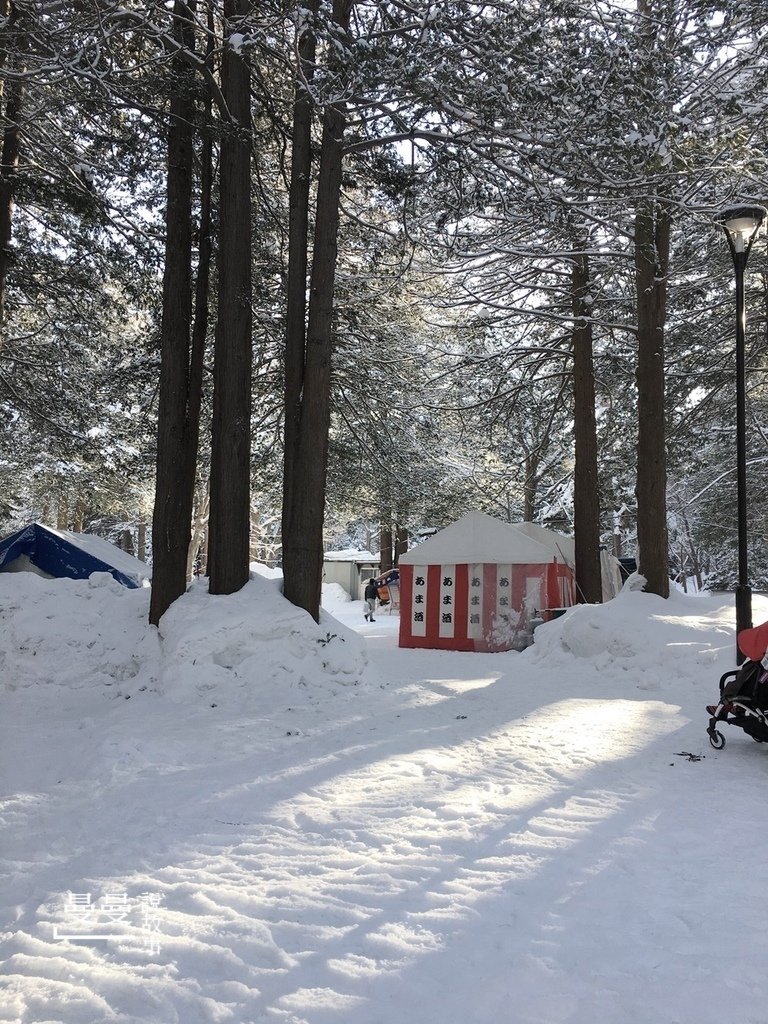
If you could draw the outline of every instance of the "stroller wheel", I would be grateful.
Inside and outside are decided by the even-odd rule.
[[[716,749],[722,749],[726,743],[725,737],[716,729],[708,730],[709,740],[712,746]]]

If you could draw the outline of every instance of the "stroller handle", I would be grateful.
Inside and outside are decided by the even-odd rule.
[[[738,669],[734,670],[731,670],[723,674],[720,679],[719,684],[719,691],[722,695],[725,686],[728,681],[736,678],[739,673]]]

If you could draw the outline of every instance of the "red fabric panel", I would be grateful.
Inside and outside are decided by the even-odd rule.
[[[491,645],[491,637],[493,630],[497,606],[498,590],[498,572],[496,563],[487,563],[482,566],[483,578],[483,593],[482,622],[483,644],[481,649],[485,651],[489,650]]]
[[[484,639],[476,641],[467,637],[469,588],[471,567],[466,564],[457,564],[455,568],[454,619],[454,637],[439,638],[441,612],[440,601],[442,565],[427,566],[426,621],[426,637],[414,637],[411,632],[412,624],[413,566],[403,565],[400,571],[401,604],[399,642],[401,647],[470,651],[487,651],[495,648],[489,641],[497,608],[498,592],[497,580],[498,568],[494,562],[482,565],[483,583],[482,629]],[[568,581],[570,593],[574,593],[572,571],[562,563],[512,565],[510,595],[513,607],[520,609],[524,600],[527,577],[538,577],[544,579],[546,607],[561,607],[562,598],[559,581],[561,577]],[[766,639],[759,657],[764,653],[768,637],[768,623],[766,623]]]
[[[409,636],[405,642],[401,638],[399,646],[409,648],[420,649],[424,648],[431,649],[466,651],[472,651],[484,649],[485,648],[478,648],[473,640],[466,638],[459,639],[453,638],[441,638],[435,635],[434,638],[430,636],[424,637]]]
[[[454,619],[454,638],[457,643],[467,642],[468,611],[469,605],[469,567],[465,565],[456,565],[455,574]],[[474,641],[472,641],[472,650],[474,647]]]
[[[554,563],[550,563],[546,568],[546,603],[548,608],[560,607],[560,597],[559,588],[557,582],[556,567]]]
[[[540,575],[540,570],[538,566],[533,568],[527,564],[513,564],[511,568],[510,591],[510,612],[514,611],[518,611],[522,608],[526,591],[528,576]]]
[[[429,565],[427,571],[426,616],[426,635],[425,639],[433,641],[429,646],[435,646],[439,638],[440,609],[441,565]]]
[[[571,606],[576,603],[576,595],[574,578],[572,570],[566,565],[562,563],[558,563],[556,567],[558,578],[565,581],[565,586],[559,584],[559,590],[564,590],[568,596],[565,602],[565,606]]]
[[[754,661],[760,661],[765,654],[768,647],[768,621],[756,627],[742,630],[738,636],[738,646],[748,659]]]
[[[411,632],[412,598],[413,566],[403,564],[400,568],[400,592],[401,596],[400,605],[399,646],[410,646]]]
[[[548,608],[567,607],[575,603],[575,587],[572,570],[566,564],[553,562],[546,566],[546,595]],[[561,579],[566,582],[565,590],[567,595],[565,601],[562,591]]]

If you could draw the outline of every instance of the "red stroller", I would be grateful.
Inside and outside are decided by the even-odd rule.
[[[718,750],[725,746],[725,738],[716,727],[721,723],[734,725],[742,729],[757,742],[768,742],[768,670],[762,662],[768,663],[765,652],[768,647],[768,622],[757,627],[742,630],[738,637],[738,646],[747,659],[740,668],[726,673],[719,679],[720,699],[718,705],[709,705],[706,709],[710,716],[707,732],[712,746]]]

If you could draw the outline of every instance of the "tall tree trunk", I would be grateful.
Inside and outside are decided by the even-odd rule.
[[[289,219],[284,386],[285,402],[282,537],[289,537],[294,501],[300,499],[296,466],[301,417],[301,403],[305,370],[306,306],[309,236],[309,202],[312,167],[312,128],[313,102],[310,90],[315,68],[316,38],[312,22],[319,8],[319,0],[309,0],[299,16],[303,19],[299,27],[298,53],[299,61],[296,77],[294,98],[289,197]],[[310,13],[307,21],[304,11]]]
[[[396,566],[399,564],[399,557],[408,552],[408,530],[398,525],[396,527],[395,556],[394,562]]]
[[[324,112],[317,192],[317,200],[304,366],[303,386],[297,435],[289,469],[292,475],[288,490],[291,497],[283,531],[284,594],[293,603],[307,611],[318,621],[321,595],[323,546],[322,539],[329,441],[333,302],[336,266],[344,134],[347,119],[342,105],[330,105]],[[353,0],[334,0],[333,20],[343,30],[348,29]],[[296,500],[301,486],[301,500]]]
[[[4,86],[0,96],[4,101],[2,147],[0,158],[0,329],[4,325],[6,318],[6,303],[8,274],[12,259],[12,234],[15,182],[20,156],[20,123],[23,105],[23,87],[20,81],[12,81]],[[5,21],[5,32],[17,21],[17,10],[10,0],[0,0],[0,15]],[[11,60],[5,53],[5,58]]]
[[[249,579],[251,370],[252,366],[250,159],[251,138],[250,75],[245,59],[231,41],[233,35],[242,31],[244,18],[250,8],[246,0],[224,0],[224,46],[222,58],[222,91],[232,119],[221,141],[220,166],[219,297],[214,359],[214,380],[209,537],[209,591],[214,594],[230,594],[240,589]]]
[[[85,503],[83,497],[77,497],[75,504],[74,515],[72,525],[72,532],[82,533],[83,531],[85,512]]]
[[[572,305],[574,324],[572,335],[573,349],[574,439],[575,454],[574,497],[575,569],[577,588],[580,600],[587,603],[602,602],[602,588],[599,535],[600,502],[599,498],[593,357],[592,311],[586,300],[589,293],[590,278],[589,261],[585,252],[575,256],[572,268]]]
[[[198,560],[198,575],[202,575],[202,563],[201,552],[207,527],[209,514],[209,495],[207,483],[202,485],[202,492],[198,493],[187,562],[187,573],[189,580],[194,577],[195,561]]]
[[[625,504],[620,507],[614,507],[612,514],[612,524],[613,542],[612,553],[618,559],[623,557],[623,546],[624,532],[627,527],[627,510]]]
[[[525,476],[523,488],[523,522],[530,522],[534,520],[538,487],[539,456],[537,451],[525,453]]]
[[[666,494],[664,329],[666,317],[666,281],[668,269],[671,222],[669,210],[655,199],[643,199],[638,204],[635,217],[635,238],[634,242],[637,298],[638,361],[637,366],[638,408],[638,447],[636,488],[639,571],[647,579],[646,590],[666,598],[669,594]]]
[[[198,255],[189,372],[187,424],[187,458],[185,464],[186,484],[191,490],[190,514],[195,509],[187,552],[186,571],[187,582],[193,578],[193,566],[209,516],[209,489],[207,480],[202,486],[202,498],[198,499],[196,484],[204,360],[209,320],[210,267],[212,255],[212,230],[213,144],[211,131],[206,127],[203,132],[200,156],[200,213],[198,231]],[[210,59],[214,50],[215,28],[212,0],[208,0],[206,57]],[[212,106],[210,89],[207,89],[204,110],[204,124],[209,126]]]
[[[382,524],[380,528],[380,567],[382,572],[389,571],[393,565],[393,537],[391,524],[390,520],[391,516],[391,512],[387,512],[387,518]]]
[[[194,476],[189,481],[190,441],[194,440],[193,464],[196,457],[197,435],[192,439],[189,434],[190,331],[192,314],[191,276],[194,101],[192,97],[191,73],[186,63],[177,58],[173,64],[178,83],[171,99],[168,144],[166,231],[158,421],[156,486],[153,522],[153,574],[149,621],[156,626],[171,603],[185,592],[187,581],[186,566],[190,535]],[[191,12],[184,0],[177,0],[174,9],[174,34],[182,45],[191,48]]]
[[[194,503],[200,428],[200,416],[205,349],[209,323],[210,266],[212,255],[212,198],[213,176],[213,142],[210,130],[207,126],[203,132],[200,156],[200,209],[198,231],[198,255],[189,369],[187,423],[187,456],[185,468],[186,476],[185,485],[190,491],[190,514]],[[207,17],[208,25],[206,55],[209,60],[214,50],[214,18],[212,0],[209,0]],[[212,103],[209,89],[207,89],[204,110],[204,122],[206,126],[210,123]]]

